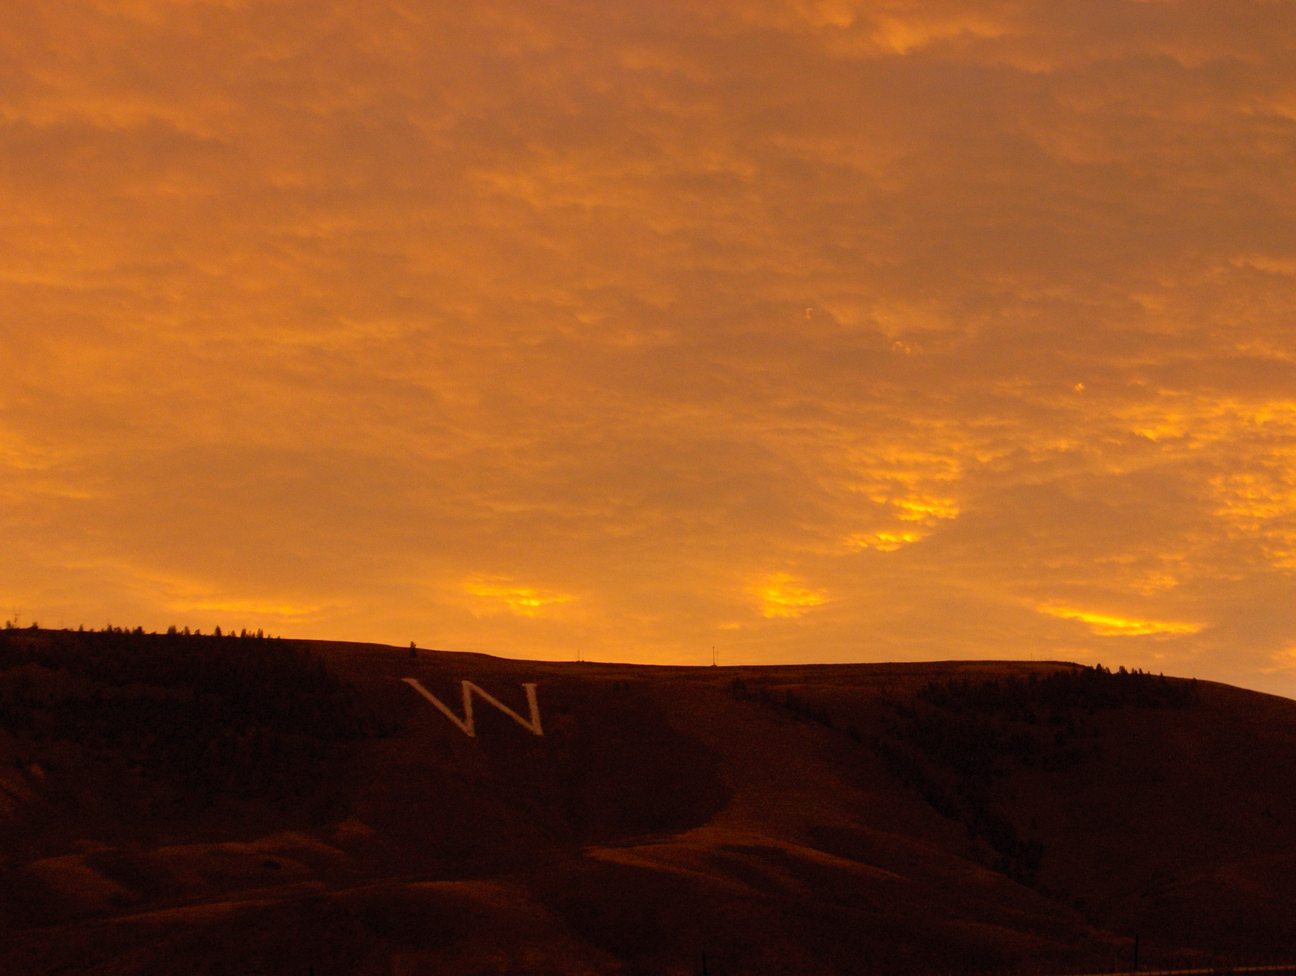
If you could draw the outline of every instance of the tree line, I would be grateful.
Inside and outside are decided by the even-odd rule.
[[[175,629],[163,635],[109,626],[99,631],[36,631],[14,628],[0,631],[0,726],[15,737],[28,759],[49,758],[43,765],[55,769],[71,748],[81,761],[110,766],[179,796],[299,797],[309,793],[341,758],[348,742],[393,731],[360,706],[356,689],[332,673],[319,657],[298,645],[248,634],[239,637],[187,634]]]

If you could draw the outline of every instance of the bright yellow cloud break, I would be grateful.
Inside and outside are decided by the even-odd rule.
[[[824,593],[810,588],[804,581],[785,572],[780,572],[766,576],[752,585],[749,589],[758,599],[762,616],[771,619],[785,619],[801,617],[810,610],[824,604],[828,598]]]
[[[489,612],[509,612],[527,617],[538,617],[575,600],[575,595],[551,590],[543,590],[519,584],[507,579],[474,577],[464,583],[464,590],[479,601],[479,608],[483,607]]]
[[[1088,611],[1070,607],[1049,604],[1038,607],[1039,612],[1062,619],[1078,621],[1087,625],[1095,633],[1101,636],[1163,636],[1196,634],[1202,629],[1201,625],[1187,622],[1131,618]]]

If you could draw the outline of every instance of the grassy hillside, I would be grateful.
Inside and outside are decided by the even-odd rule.
[[[982,662],[758,668],[683,668],[541,663],[376,646],[236,638],[0,631],[0,971],[40,973],[697,973],[753,973],[1084,971],[1129,963],[1137,933],[1145,965],[1295,957],[1296,857],[1296,703],[1217,685],[1064,664]],[[469,680],[529,721],[524,683],[535,683],[543,736],[476,697],[472,738],[402,679],[411,676],[462,720],[462,680]]]

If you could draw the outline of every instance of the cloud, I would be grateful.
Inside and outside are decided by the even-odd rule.
[[[1296,72],[1284,42],[1295,14],[1262,1],[1069,5],[1022,0],[766,0],[760,3],[420,4],[250,0],[89,4],[55,1],[17,11],[0,41],[0,359],[0,523],[11,540],[0,581],[24,606],[82,619],[257,627],[263,614],[298,632],[533,654],[691,660],[718,640],[750,661],[940,656],[1093,656],[1131,628],[1191,620],[1197,629],[1119,642],[1161,666],[1296,691],[1269,663],[1296,638],[1287,603],[1294,568],[1291,314],[1296,263],[1290,159]]]
[[[826,595],[807,586],[804,581],[786,572],[777,572],[761,578],[750,585],[749,590],[757,599],[761,615],[768,619],[797,618],[826,602]]]
[[[477,605],[486,608],[484,612],[497,612],[506,611],[526,617],[535,617],[550,613],[577,599],[574,595],[552,591],[542,591],[529,586],[521,585],[508,578],[472,577],[464,585],[464,590],[471,596],[477,599]]]
[[[1188,622],[1133,618],[1057,605],[1043,605],[1037,608],[1039,612],[1065,620],[1073,620],[1087,625],[1098,636],[1131,637],[1194,634],[1201,631],[1201,625]]]

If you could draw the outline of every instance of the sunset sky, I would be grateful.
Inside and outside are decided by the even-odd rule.
[[[5,6],[0,35],[0,612],[46,626],[245,627],[291,636],[384,641],[530,657],[693,663],[816,662],[967,658],[1058,658],[1218,679],[1296,697],[1296,4],[1282,0],[545,0],[44,0]]]

